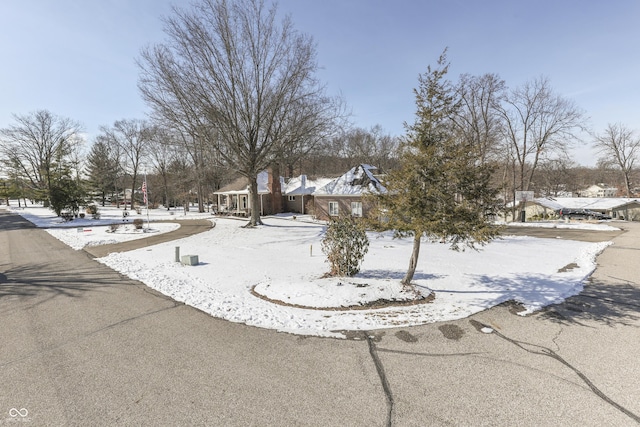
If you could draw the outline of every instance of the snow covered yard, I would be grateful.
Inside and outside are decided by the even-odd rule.
[[[254,229],[242,229],[243,221],[216,217],[216,227],[205,233],[183,239],[128,252],[112,254],[97,260],[171,297],[218,317],[236,322],[293,333],[323,336],[342,336],[343,330],[364,330],[421,324],[462,318],[509,300],[521,302],[528,313],[576,294],[582,289],[582,283],[595,268],[595,258],[610,242],[590,243],[566,240],[508,236],[490,243],[480,251],[453,252],[444,244],[424,242],[414,282],[425,297],[433,291],[435,297],[432,301],[379,307],[379,301],[400,301],[414,298],[404,293],[399,283],[406,270],[411,250],[411,240],[393,240],[389,234],[369,233],[370,247],[359,274],[353,278],[321,278],[330,269],[319,247],[325,226],[319,222],[295,220],[290,216],[264,218],[265,225]],[[77,248],[85,244],[95,244],[90,234],[80,233],[77,228],[57,229],[52,234]],[[198,266],[185,266],[174,262],[175,246],[180,246],[182,254],[199,255]],[[607,225],[579,225],[574,227],[612,229]],[[32,209],[30,214],[43,219],[45,210]],[[152,222],[150,228],[161,228],[161,224]],[[121,234],[113,233],[110,238],[119,239]],[[150,217],[163,218],[159,211]],[[43,227],[48,220],[40,219],[39,225]]]
[[[26,207],[17,207],[18,201],[12,201],[9,210],[22,216],[39,227],[48,228],[70,228],[104,226],[110,224],[132,224],[135,219],[139,218],[144,221],[146,226],[147,218],[151,221],[166,220],[183,220],[207,218],[212,218],[212,213],[197,213],[197,207],[193,207],[191,211],[185,213],[182,208],[160,209],[150,209],[147,216],[147,210],[143,207],[139,215],[136,210],[117,208],[110,206],[103,207],[98,206],[100,218],[96,220],[91,218],[91,215],[85,215],[85,218],[77,218],[67,222],[61,218],[56,216],[53,211],[40,205],[30,205]],[[0,208],[6,208],[6,206],[0,206]],[[126,217],[122,216],[125,211]]]
[[[142,229],[138,229],[132,224],[117,224],[117,228],[110,226],[77,227],[72,229],[66,228],[51,228],[47,229],[48,233],[60,240],[74,249],[80,250],[87,246],[94,246],[117,243],[144,238],[154,234],[169,232],[178,229],[181,225],[173,223],[154,223],[148,225],[144,224]]]

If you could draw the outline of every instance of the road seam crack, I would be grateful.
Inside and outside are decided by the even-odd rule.
[[[366,337],[370,354],[379,377],[386,397],[388,411],[387,412],[387,419],[386,426],[388,427],[392,426],[394,406],[394,400],[390,385],[386,376],[383,365],[378,355],[376,346],[371,336],[367,332]]]
[[[539,355],[550,357],[564,365],[571,370],[590,388],[592,392],[604,401],[636,422],[640,424],[640,416],[636,414],[614,401],[603,392],[583,373],[550,348],[513,339],[506,336],[494,329],[491,333],[529,353]],[[472,324],[477,323],[486,327],[479,322],[471,320]]]

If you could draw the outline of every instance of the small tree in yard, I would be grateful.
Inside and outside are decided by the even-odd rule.
[[[416,120],[413,125],[406,125],[408,131],[403,144],[399,168],[389,173],[385,180],[386,193],[373,196],[379,209],[380,227],[394,231],[394,237],[413,237],[413,247],[408,270],[401,283],[406,287],[410,287],[416,269],[422,236],[426,236],[433,240],[449,243],[452,250],[458,250],[463,246],[474,248],[476,244],[483,245],[498,235],[499,229],[489,222],[487,214],[497,212],[496,190],[489,185],[492,171],[488,164],[481,162],[477,148],[457,135],[452,119],[458,107],[451,85],[444,79],[448,69],[444,52],[438,62],[438,68],[434,70],[429,67],[427,73],[419,76],[419,88],[414,90],[417,109]]]
[[[359,272],[362,261],[365,255],[368,251],[369,242],[363,225],[350,217],[342,217],[331,222],[322,241],[322,250],[331,266],[330,276],[354,276]]]
[[[77,180],[64,177],[55,181],[51,186],[49,191],[50,207],[59,217],[63,210],[68,210],[75,216],[77,216],[80,210],[80,206],[86,203],[86,199],[84,190]]]

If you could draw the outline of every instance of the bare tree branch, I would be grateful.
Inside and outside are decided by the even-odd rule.
[[[631,179],[631,175],[636,162],[640,153],[640,138],[634,136],[634,132],[622,124],[618,123],[614,124],[609,124],[603,133],[595,136],[594,146],[600,156],[600,163],[604,164],[609,163],[615,164],[621,171],[624,179],[625,189],[627,197],[631,197],[632,192],[631,188],[632,184]]]
[[[499,107],[498,111],[503,121],[502,133],[504,143],[511,147],[519,168],[519,190],[529,190],[537,167],[542,155],[546,153],[555,152],[563,153],[577,140],[576,131],[583,129],[584,116],[582,111],[575,106],[573,102],[553,93],[548,79],[541,77],[525,84],[510,92]]]
[[[314,75],[317,69],[315,45],[311,38],[295,31],[288,17],[277,23],[275,6],[266,9],[263,0],[241,0],[234,2],[223,0],[202,0],[188,9],[174,8],[173,15],[165,20],[165,30],[170,42],[143,50],[139,62],[141,73],[139,85],[142,95],[158,117],[163,117],[174,126],[182,128],[193,137],[203,138],[216,149],[222,161],[249,179],[251,191],[251,226],[260,223],[259,200],[257,194],[257,175],[288,151],[304,152],[333,131],[333,121],[340,116],[339,103],[336,99],[328,97]]]
[[[14,115],[15,124],[0,130],[0,140],[2,151],[9,164],[18,171],[20,176],[27,181],[32,189],[41,192],[41,196],[47,201],[56,169],[62,167],[63,162],[69,164],[84,141],[81,133],[82,129],[80,124],[72,119],[57,116],[46,110],[40,110],[26,115]]]

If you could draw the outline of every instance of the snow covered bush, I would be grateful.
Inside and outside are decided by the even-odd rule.
[[[361,223],[356,222],[353,217],[342,217],[332,220],[328,227],[322,242],[322,251],[327,257],[327,261],[331,266],[330,276],[354,276],[359,272],[362,261],[365,255],[368,251],[369,243],[364,227]]]

